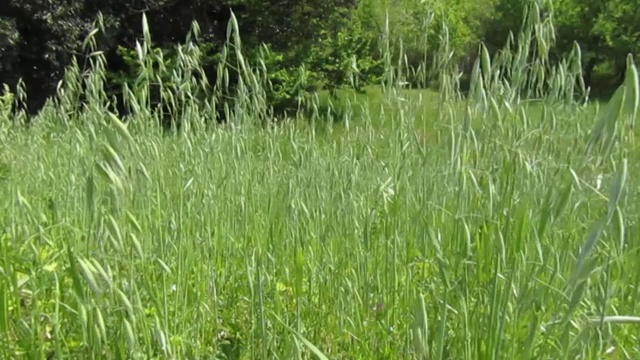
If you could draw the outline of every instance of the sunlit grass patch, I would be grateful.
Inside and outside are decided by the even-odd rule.
[[[481,56],[471,79],[471,93],[461,94],[456,66],[448,62],[445,38],[436,63],[441,74],[439,92],[401,88],[402,72],[390,66],[386,86],[361,94],[338,92],[338,99],[310,97],[298,111],[274,126],[259,81],[259,71],[245,63],[244,84],[237,89],[235,106],[224,126],[207,123],[216,98],[200,103],[186,96],[179,101],[166,94],[167,105],[180,110],[181,127],[167,134],[159,124],[163,113],[149,104],[145,82],[130,92],[128,117],[115,114],[100,93],[100,56],[82,84],[89,95],[84,103],[72,102],[81,83],[71,71],[59,97],[28,130],[6,122],[0,149],[0,301],[0,357],[5,358],[162,358],[295,359],[299,358],[364,359],[604,358],[635,358],[637,347],[638,219],[634,122],[638,105],[638,79],[633,70],[615,99],[599,107],[585,102],[579,82],[560,82],[550,74],[565,74],[566,80],[580,76],[568,61],[551,70],[541,49],[532,60],[529,45],[550,42],[549,24],[533,17],[529,26],[544,29],[537,34],[523,29],[519,46],[496,60]],[[140,76],[154,78],[152,69]]]

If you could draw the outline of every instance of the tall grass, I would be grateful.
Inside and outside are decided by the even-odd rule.
[[[144,41],[136,46],[141,67],[137,83],[124,91],[128,116],[117,115],[104,92],[104,59],[89,36],[86,45],[90,55],[86,71],[73,63],[56,97],[28,129],[11,122],[11,97],[3,99],[0,163],[0,208],[0,354],[1,358],[236,359],[547,359],[638,358],[638,285],[640,278],[637,190],[632,184],[638,172],[633,124],[638,110],[638,74],[630,56],[626,82],[602,111],[590,104],[580,76],[580,49],[554,67],[547,61],[554,21],[534,6],[520,32],[493,60],[481,45],[468,95],[460,93],[459,76],[444,36],[434,62],[440,90],[437,96],[400,87],[406,69],[388,59],[383,94],[377,101],[344,95],[342,118],[325,119],[317,96],[300,102],[312,110],[310,121],[286,121],[276,126],[260,126],[272,117],[265,100],[265,68],[244,59],[235,21],[230,22],[227,63],[219,69],[218,83],[210,84],[191,75],[200,71],[198,47],[188,42],[180,50],[180,65],[170,84],[161,83],[162,58],[150,51],[147,26]],[[208,126],[222,95],[232,92],[235,102],[226,106],[228,126]],[[181,124],[175,136],[166,136],[159,125],[168,110],[169,119]],[[161,104],[150,103],[151,87],[161,87]],[[240,68],[239,82],[230,88],[228,70]],[[204,102],[191,95],[199,90],[209,94]],[[198,36],[197,24],[189,36]],[[292,116],[300,120],[307,111]]]

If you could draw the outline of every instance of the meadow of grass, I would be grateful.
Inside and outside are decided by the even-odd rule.
[[[0,358],[157,359],[637,359],[640,353],[638,306],[640,273],[637,200],[638,152],[630,125],[638,105],[638,78],[632,62],[626,82],[603,109],[574,96],[576,74],[568,61],[537,79],[550,87],[531,101],[519,97],[526,87],[518,78],[529,58],[526,39],[547,39],[525,31],[513,60],[479,58],[468,96],[461,96],[455,85],[456,77],[442,55],[440,91],[401,90],[399,70],[379,89],[371,89],[368,95],[340,94],[334,110],[323,113],[328,101],[311,100],[312,115],[266,127],[253,120],[267,116],[260,96],[246,89],[260,76],[248,71],[246,87],[239,86],[237,110],[225,126],[205,127],[200,123],[208,108],[181,101],[182,129],[166,134],[152,120],[160,116],[146,102],[148,91],[143,81],[128,100],[133,112],[125,119],[110,112],[99,89],[103,81],[99,54],[83,78],[72,68],[58,100],[49,104],[30,127],[2,123],[0,155]],[[500,70],[513,66],[509,81],[500,80]],[[141,63],[146,62],[144,43],[139,48]],[[76,99],[80,90],[87,96],[82,106]],[[197,86],[185,76],[183,86]]]

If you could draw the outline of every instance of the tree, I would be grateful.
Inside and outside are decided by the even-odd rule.
[[[279,62],[283,66],[293,69],[309,60],[312,51],[324,37],[325,33],[337,33],[347,24],[346,20],[357,5],[357,0],[286,0],[282,1],[266,0],[106,0],[102,1],[78,0],[5,0],[0,5],[0,19],[7,19],[0,24],[15,24],[16,41],[14,45],[16,56],[12,61],[4,55],[0,60],[0,71],[14,63],[13,73],[24,80],[30,95],[30,109],[34,111],[40,108],[48,96],[54,93],[57,83],[62,77],[65,68],[74,57],[83,65],[82,41],[89,32],[98,12],[102,13],[106,30],[100,37],[98,47],[106,53],[109,70],[113,72],[125,72],[129,66],[118,49],[122,47],[133,48],[141,35],[141,14],[146,13],[155,47],[168,49],[183,41],[193,22],[198,22],[201,30],[201,41],[208,45],[210,57],[219,51],[226,38],[227,24],[232,10],[237,16],[244,48],[247,53],[257,53],[262,43],[266,44],[275,52],[282,54],[284,60]],[[8,77],[8,73],[0,73],[2,81],[15,85],[15,79]],[[0,36],[9,32],[0,27]],[[213,67],[207,74],[216,74]]]
[[[626,56],[630,53],[638,55],[640,52],[640,13],[638,10],[640,3],[636,0],[611,0],[606,2],[596,21],[594,28],[596,33],[601,36],[608,49],[608,58],[614,62],[620,82],[624,79],[624,73],[626,66]]]
[[[16,83],[17,79],[15,76],[16,70],[18,63],[18,52],[17,45],[20,39],[20,35],[16,27],[16,23],[13,19],[5,18],[0,18],[0,78],[7,80],[4,82]]]
[[[603,36],[597,29],[596,25],[604,10],[608,1],[598,0],[589,1],[569,0],[554,0],[557,39],[556,48],[556,53],[559,57],[568,54],[573,47],[574,42],[577,42],[581,48],[583,56],[583,75],[586,87],[591,87],[592,81],[592,76],[595,66],[610,56],[609,49]]]

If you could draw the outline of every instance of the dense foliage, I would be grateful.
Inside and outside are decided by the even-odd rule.
[[[640,42],[640,17],[635,0],[596,1],[558,0],[491,0],[480,2],[441,0],[332,0],[328,1],[300,0],[273,1],[269,0],[134,0],[91,1],[87,0],[7,0],[0,3],[0,82],[9,84],[14,90],[22,79],[29,95],[27,102],[32,111],[40,108],[55,91],[66,67],[77,61],[81,69],[86,68],[88,59],[82,43],[95,26],[96,17],[101,13],[103,30],[96,38],[96,49],[105,52],[108,75],[107,88],[110,94],[115,95],[122,110],[122,85],[136,80],[135,45],[142,35],[141,14],[146,13],[154,47],[163,52],[165,59],[176,56],[176,45],[184,43],[193,21],[197,22],[205,76],[210,83],[215,83],[228,31],[228,24],[232,11],[237,17],[244,56],[266,66],[272,86],[268,95],[269,103],[282,111],[295,107],[296,99],[308,90],[321,88],[336,89],[346,85],[358,88],[381,81],[385,63],[408,67],[406,81],[417,86],[428,86],[441,69],[432,56],[445,41],[452,53],[451,61],[468,74],[480,42],[484,42],[492,55],[504,46],[511,32],[519,32],[526,7],[534,3],[553,16],[556,32],[552,53],[555,60],[572,52],[576,41],[582,49],[582,64],[587,85],[591,85],[594,71],[616,75],[622,80],[627,53],[637,53]],[[302,75],[306,86],[298,86]],[[392,58],[384,59],[383,53],[391,54]]]

